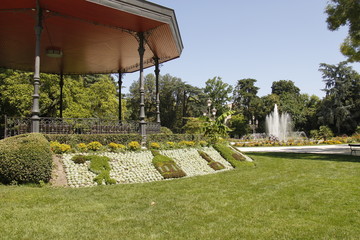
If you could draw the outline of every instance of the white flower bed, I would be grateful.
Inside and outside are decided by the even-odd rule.
[[[159,181],[164,179],[160,173],[155,168],[152,163],[153,156],[151,151],[132,152],[128,151],[124,153],[113,153],[109,152],[100,154],[98,155],[110,157],[109,165],[111,166],[110,177],[116,180],[117,183],[137,183]],[[184,172],[189,176],[203,175],[215,172],[202,157],[198,154],[197,149],[190,148],[187,149],[162,150],[160,153],[173,159]],[[97,176],[89,170],[89,161],[83,164],[76,164],[70,159],[75,155],[80,155],[78,154],[63,154],[62,158],[68,183],[70,187],[84,187],[98,185],[92,180]],[[211,148],[202,148],[213,160],[222,163],[225,167],[225,171],[233,168],[215,149]],[[91,154],[82,154],[86,156]]]
[[[111,167],[110,177],[115,179],[119,183],[136,183],[158,181],[164,179],[160,173],[156,170],[152,163],[153,156],[150,151],[143,151],[139,152],[135,152],[115,153],[109,153],[103,154],[113,160],[109,162]]]
[[[180,149],[170,150],[160,151],[160,153],[173,159],[180,168],[189,176],[203,175],[215,172],[216,171],[209,166],[207,161],[205,160],[198,154],[197,149],[190,148],[188,149]]]
[[[79,155],[77,154],[64,154],[62,158],[64,165],[67,181],[70,187],[78,187],[95,186],[96,184],[93,180],[96,176],[97,175],[88,170],[89,165],[89,161],[83,164],[78,164],[74,163],[71,159],[73,155]]]
[[[218,152],[212,147],[207,147],[202,149],[204,150],[203,151],[209,155],[213,160],[220,163],[224,165],[225,169],[230,170],[228,169],[233,169],[232,165],[221,156],[219,152]]]

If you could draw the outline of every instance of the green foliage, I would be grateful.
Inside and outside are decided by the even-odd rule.
[[[342,26],[348,26],[348,36],[344,41],[340,49],[343,54],[348,57],[348,60],[352,62],[360,62],[360,20],[359,16],[360,8],[360,2],[353,0],[332,0],[328,2],[326,12],[328,15],[327,21],[329,30],[333,31],[337,30]]]
[[[67,144],[62,144],[56,141],[54,142],[50,142],[50,147],[52,151],[56,154],[61,154],[66,153],[71,151],[71,146]]]
[[[101,149],[103,145],[99,142],[98,141],[94,141],[87,144],[87,149],[93,151],[97,151]]]
[[[162,143],[171,142],[190,141],[195,141],[206,140],[206,139],[203,135],[197,134],[150,134],[148,135],[147,136],[147,140],[150,142],[155,142]]]
[[[184,130],[186,134],[201,134],[206,123],[205,122],[203,118],[199,118],[189,117],[188,118],[184,118],[187,120],[185,125],[183,126],[183,130]]]
[[[326,140],[334,135],[331,129],[327,126],[320,126],[319,131],[319,137],[324,138],[322,139]]]
[[[225,123],[226,118],[235,112],[233,111],[228,111],[217,117],[214,121],[209,118],[204,119],[206,120],[206,121],[204,129],[204,136],[209,138],[212,144],[220,141],[221,137],[226,137],[228,136],[228,132],[232,131],[231,130]]]
[[[109,162],[110,158],[103,156],[99,156],[93,155],[91,156],[87,156],[87,159],[91,160],[90,161],[90,165],[89,169],[96,174],[98,174],[94,179],[94,180],[98,185],[102,185],[104,181],[106,185],[107,184],[115,184],[116,180],[110,178],[110,172],[111,168]]]
[[[244,79],[238,80],[237,85],[236,85],[233,93],[234,99],[234,110],[243,114],[247,122],[251,119],[254,114],[256,118],[257,116],[257,111],[259,102],[259,98],[257,95],[259,88],[255,86],[256,81],[255,79],[251,79],[247,78],[249,79]]]
[[[75,146],[80,143],[88,143],[96,141],[99,142],[103,145],[107,145],[112,142],[126,144],[132,141],[141,141],[141,136],[138,134],[75,134],[71,135],[65,134],[45,134],[47,135],[43,135],[50,141],[57,141],[61,143],[65,143],[70,145]]]
[[[177,165],[172,159],[159,153],[155,151],[153,151],[154,158],[153,158],[152,162],[154,166],[157,170],[165,179],[172,178],[178,178],[186,176],[185,172],[179,167]]]
[[[232,86],[228,84],[223,82],[221,78],[217,76],[211,79],[208,79],[205,83],[204,93],[208,96],[208,98],[212,100],[212,107],[217,109],[217,113],[220,115],[229,110],[227,106],[227,102],[231,101],[231,94],[233,90]]]
[[[321,64],[319,69],[322,73],[325,84],[325,88],[326,96],[320,108],[320,117],[319,119],[322,125],[328,125],[338,134],[344,133],[348,134],[352,134],[360,121],[360,115],[358,110],[360,109],[360,75],[344,62],[342,62],[337,65]]]
[[[240,166],[240,162],[245,160],[240,154],[234,151],[229,147],[225,145],[221,144],[215,144],[213,147],[219,152],[222,157],[226,160],[235,168]]]
[[[247,134],[248,123],[245,119],[243,114],[235,114],[237,115],[232,115],[229,121],[229,126],[232,131],[231,130],[231,135],[234,136],[240,137]]]
[[[0,182],[8,184],[14,181],[18,183],[38,183],[41,181],[47,182],[50,180],[52,168],[52,154],[49,142],[40,134],[33,133],[31,134],[26,134],[8,138],[0,141]]]
[[[86,162],[88,160],[89,160],[87,156],[83,155],[76,155],[71,158],[71,159],[74,163],[78,164],[82,164]]]

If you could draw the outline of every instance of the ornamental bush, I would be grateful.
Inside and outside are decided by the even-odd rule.
[[[62,144],[56,141],[54,142],[50,142],[50,147],[52,151],[56,154],[62,154],[68,152],[72,151],[71,150],[71,146],[67,144]]]
[[[152,142],[151,144],[150,142],[150,148],[153,149],[160,149],[161,148],[160,144],[156,142]]]
[[[18,135],[14,137],[10,137],[0,141],[0,182],[7,184],[12,182],[23,183],[32,183],[47,182],[51,179],[52,165],[52,152],[50,148],[50,144],[42,134],[36,133],[32,133],[28,134]]]
[[[91,142],[88,144],[87,145],[88,150],[97,151],[101,149],[103,145],[99,142],[97,141],[93,141],[95,142]]]
[[[141,149],[141,147],[140,143],[136,141],[133,141],[129,143],[128,146],[129,150],[136,151]]]
[[[122,144],[119,144],[112,142],[108,144],[108,146],[110,150],[110,151],[115,152],[125,150],[126,146]]]
[[[86,162],[88,160],[87,156],[83,155],[76,155],[71,158],[71,159],[74,163],[78,164],[82,164]]]
[[[87,152],[88,150],[88,148],[86,144],[84,143],[80,143],[76,145],[76,148],[81,152]]]

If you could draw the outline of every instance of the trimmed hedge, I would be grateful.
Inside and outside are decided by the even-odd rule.
[[[220,144],[215,144],[213,147],[219,152],[221,156],[231,164],[234,168],[238,167],[240,163],[245,161],[245,159],[242,155],[238,153],[233,151],[232,149],[227,146]]]
[[[47,135],[43,135],[50,141],[56,141],[60,143],[70,144],[71,146],[75,146],[80,143],[84,143],[97,142],[101,143],[103,145],[107,145],[113,142],[114,143],[128,144],[129,142],[136,141],[141,142],[141,135],[137,134],[71,134],[73,135],[67,134],[45,134]]]
[[[129,143],[134,141],[141,142],[142,138],[140,134],[71,134],[73,135],[67,134],[47,134],[43,136],[45,136],[48,141],[57,142],[64,144],[68,144],[72,146],[75,146],[80,143],[100,142],[103,145],[107,145],[111,143],[119,143],[125,145]],[[191,141],[195,141],[206,140],[202,135],[194,134],[167,134],[162,133],[158,134],[151,134],[147,135],[147,142],[156,142],[161,143],[172,142]]]
[[[41,181],[47,182],[51,179],[52,165],[52,152],[50,148],[50,144],[42,134],[36,133],[32,133],[28,134],[18,135],[14,137],[10,137],[0,141],[0,182],[7,184],[15,182],[18,183],[38,183]]]

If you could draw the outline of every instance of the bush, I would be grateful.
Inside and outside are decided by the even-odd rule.
[[[77,155],[73,156],[71,160],[75,163],[77,164],[81,164],[85,163],[88,159],[87,156],[83,155]]]
[[[47,135],[43,135],[50,141],[57,141],[61,143],[65,143],[71,145],[71,146],[75,146],[80,143],[88,143],[97,141],[98,142],[105,146],[112,142],[117,143],[121,143],[126,145],[130,142],[132,141],[136,141],[140,142],[142,138],[141,135],[137,134],[71,134],[45,134]]]
[[[136,151],[141,149],[141,147],[140,143],[136,141],[133,141],[129,143],[128,146],[129,150]]]
[[[46,182],[50,181],[52,168],[52,153],[50,148],[50,144],[43,135],[36,133],[32,133],[30,134],[25,134],[7,138],[0,141],[0,181],[3,183],[8,184],[12,182],[23,183],[38,183],[41,181]]]
[[[156,142],[152,142],[151,144],[150,142],[150,148],[153,149],[160,149],[161,148],[160,144]]]
[[[172,159],[166,156],[156,153],[153,152],[154,156],[155,155],[152,161],[153,164],[157,170],[165,179],[172,178],[178,178],[186,176],[185,172],[179,167],[177,165]]]
[[[179,142],[180,147],[181,146],[189,147],[193,147],[197,144],[193,141],[183,141]]]
[[[114,142],[110,143],[109,142],[108,146],[110,150],[110,151],[115,152],[123,150],[125,150],[126,146],[122,144],[112,143]]]
[[[110,172],[111,168],[109,162],[107,161],[111,160],[108,157],[104,156],[98,156],[94,155],[92,156],[86,156],[87,159],[90,159],[90,165],[89,169],[96,174],[98,174],[94,179],[94,180],[98,185],[102,185],[104,181],[105,183],[106,184],[115,184],[116,180],[110,178]]]
[[[87,152],[88,150],[88,148],[86,144],[84,143],[80,143],[76,145],[77,149],[81,152]]]
[[[52,151],[56,154],[62,154],[68,152],[72,151],[71,150],[71,146],[67,144],[62,144],[56,141],[54,142],[50,142],[50,147]]]
[[[89,142],[91,143],[87,144],[87,148],[88,150],[97,151],[101,149],[103,145],[99,142],[97,141],[93,141],[95,142]]]

